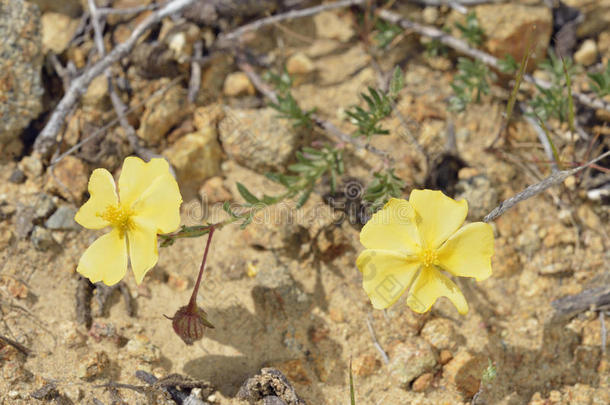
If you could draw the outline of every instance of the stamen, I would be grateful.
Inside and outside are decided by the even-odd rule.
[[[107,206],[106,209],[102,214],[98,214],[99,216],[109,222],[113,227],[118,229],[122,238],[124,232],[131,228],[133,224],[132,223],[131,216],[133,215],[133,211],[128,207],[127,207],[120,204],[116,206],[112,205]]]
[[[420,254],[420,258],[424,266],[425,267],[429,267],[433,265],[437,265],[438,263],[438,259],[436,251],[432,249],[424,249]]]

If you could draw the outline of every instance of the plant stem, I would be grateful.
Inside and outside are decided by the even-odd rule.
[[[215,228],[212,224],[210,227],[209,235],[207,240],[203,258],[200,268],[196,283],[195,284],[192,295],[189,302],[187,311],[190,310],[194,310],[196,307],[196,299],[204,271],[208,253],[212,238]]]

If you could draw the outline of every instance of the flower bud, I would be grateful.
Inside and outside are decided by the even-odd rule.
[[[192,345],[195,341],[200,340],[203,336],[206,328],[214,328],[214,326],[207,320],[205,311],[195,305],[190,305],[190,304],[180,308],[171,319],[173,328],[176,334],[188,345]]]

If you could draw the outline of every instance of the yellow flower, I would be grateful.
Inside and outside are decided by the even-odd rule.
[[[101,281],[108,285],[113,285],[120,281],[126,274],[128,255],[137,284],[141,282],[147,272],[156,264],[158,259],[157,234],[175,231],[180,224],[180,214],[179,210],[182,199],[177,183],[170,173],[168,163],[163,159],[156,158],[147,163],[136,157],[127,157],[124,162],[118,185],[118,197],[112,175],[105,169],[97,169],[93,171],[88,184],[90,198],[75,215],[75,221],[86,228],[93,229],[111,228],[110,232],[98,238],[83,254],[78,264],[77,271],[95,283]]]
[[[381,210],[374,214],[361,231],[360,241],[366,248],[357,259],[357,266],[363,274],[363,287],[376,310],[391,306],[409,288],[407,303],[415,312],[422,313],[429,310],[439,296],[448,297],[462,315],[468,312],[468,305],[461,291],[442,271],[446,271],[454,276],[473,277],[478,281],[486,279],[491,275],[491,259],[494,241],[492,228],[488,223],[476,222],[461,227],[467,215],[468,207],[466,200],[455,201],[439,191],[425,190],[412,190],[409,200],[391,199]]]

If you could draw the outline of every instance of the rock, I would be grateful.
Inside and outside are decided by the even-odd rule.
[[[0,200],[0,221],[2,221],[11,217],[15,214],[16,210],[15,206],[10,204],[6,201],[4,201]]]
[[[286,64],[286,68],[287,72],[291,75],[305,75],[311,73],[315,68],[314,64],[308,56],[301,52],[298,52],[293,55],[287,60]]]
[[[390,356],[390,361],[388,368],[391,375],[403,388],[407,388],[410,382],[421,375],[432,370],[436,364],[436,356],[431,346],[424,340],[418,337],[413,337],[402,343],[398,343],[392,350]]]
[[[441,350],[439,354],[439,364],[444,365],[448,363],[453,357],[452,353],[448,350]]]
[[[0,56],[0,121],[0,155],[8,156],[10,150],[20,149],[18,136],[21,132],[42,110],[42,96],[44,92],[41,81],[41,70],[43,59],[39,8],[25,1],[0,0]]]
[[[85,327],[73,321],[66,321],[61,322],[58,326],[59,332],[63,342],[67,347],[72,349],[86,345],[87,336],[87,332]]]
[[[40,251],[45,251],[57,245],[57,243],[54,239],[50,231],[40,226],[35,226],[32,232],[31,240],[35,248]]]
[[[160,351],[158,347],[151,343],[149,338],[143,335],[139,334],[133,338],[128,341],[126,345],[126,349],[129,355],[142,361],[147,363],[151,363],[158,362],[161,356]]]
[[[20,203],[17,205],[15,217],[15,230],[16,236],[20,239],[24,239],[28,237],[34,226],[35,210],[33,207],[24,205]]]
[[[210,63],[202,70],[200,91],[197,97],[196,104],[205,104],[216,101],[221,95],[225,80],[227,76],[234,68],[234,64],[233,57],[228,53],[216,53],[211,55]]]
[[[62,396],[64,396],[71,401],[76,404],[76,403],[80,403],[82,398],[83,398],[83,391],[80,387],[72,385],[66,385],[62,387],[61,386],[60,392]]]
[[[599,231],[603,228],[602,223],[599,217],[589,205],[580,205],[577,209],[578,218],[582,221],[584,225],[591,229]]]
[[[41,193],[38,197],[34,206],[34,218],[37,220],[42,220],[46,219],[55,211],[56,207],[55,201],[51,195],[45,193]]]
[[[512,2],[503,4],[486,4],[473,7],[481,27],[486,36],[484,47],[493,55],[503,60],[508,53],[519,62],[527,50],[528,43],[533,44],[534,48],[527,68],[533,70],[538,63],[547,57],[547,51],[553,27],[552,14],[549,8],[545,6],[528,6]]]
[[[321,38],[336,40],[342,42],[346,42],[354,35],[354,31],[347,17],[342,18],[338,16],[336,12],[330,11],[325,11],[314,16],[313,20],[315,24],[317,36]]]
[[[197,190],[203,181],[213,176],[217,175],[220,171],[220,164],[222,156],[222,151],[216,137],[216,130],[212,127],[208,127],[208,131],[202,131],[185,135],[169,148],[165,150],[163,154],[175,168],[179,184],[187,187],[191,185],[196,185]]]
[[[167,278],[167,283],[169,287],[176,291],[184,291],[188,288],[189,280],[185,277],[175,272],[168,271]]]
[[[21,184],[25,182],[26,180],[26,176],[24,172],[20,169],[18,168],[14,170],[13,171],[8,180],[10,182],[16,184]]]
[[[80,15],[83,11],[82,4],[87,2],[80,0],[64,0],[60,1],[54,0],[27,0],[31,3],[37,5],[42,13],[51,12],[61,13],[68,15],[72,17],[76,17]]]
[[[43,170],[43,164],[40,158],[36,153],[32,155],[23,157],[19,163],[19,167],[25,174],[29,178],[37,178],[42,174]]]
[[[138,136],[149,144],[157,144],[161,142],[170,129],[180,123],[184,118],[190,114],[190,107],[188,106],[187,91],[178,85],[174,85],[161,94],[156,95],[147,101],[142,117],[140,126],[137,131]],[[162,85],[167,84],[166,80],[162,80]]]
[[[41,20],[42,26],[42,40],[43,50],[46,54],[49,51],[60,54],[65,51],[79,26],[80,20],[76,18],[71,18],[65,14],[54,12],[45,12],[42,16]]]
[[[77,211],[76,209],[70,206],[65,205],[59,207],[55,212],[45,223],[45,228],[52,230],[79,230],[81,227],[74,221],[74,217]]]
[[[610,31],[605,31],[601,33],[600,34],[598,40],[598,50],[601,55],[606,58],[610,57]]]
[[[84,380],[93,380],[103,375],[109,364],[109,359],[107,354],[103,351],[97,351],[99,352],[90,353],[86,355],[80,360],[80,364],[77,370],[77,376]]]
[[[174,59],[179,63],[189,62],[193,54],[193,49],[194,45],[201,37],[201,31],[199,27],[192,23],[183,23],[181,24],[172,26],[168,31],[166,35],[161,35],[163,41],[173,53]]]
[[[311,384],[311,379],[308,374],[307,370],[303,363],[302,359],[294,359],[283,362],[274,364],[274,368],[276,368],[280,371],[285,374],[289,381],[299,384],[307,385]]]
[[[213,204],[220,203],[225,201],[229,201],[232,199],[232,195],[228,189],[224,186],[222,177],[216,176],[207,180],[203,185],[199,191],[199,195],[201,195],[204,204]]]
[[[202,107],[198,107],[194,112],[193,117],[193,123],[197,131],[207,130],[209,126],[216,128],[219,122],[224,116],[224,112],[220,103],[214,103],[207,106]]]
[[[606,31],[610,25],[610,0],[566,0],[562,2],[571,7],[576,7],[582,14],[582,19],[577,29],[577,34],[579,38],[593,37],[603,31]]]
[[[345,316],[343,311],[338,307],[331,307],[329,310],[329,317],[333,322],[338,323],[343,323],[345,320]]]
[[[244,401],[247,401],[252,404],[268,396],[277,397],[286,405],[305,405],[305,402],[299,397],[287,378],[278,370],[273,368],[263,368],[259,374],[248,379],[240,388],[237,394],[237,398]]]
[[[422,19],[426,24],[431,25],[435,25],[437,22],[439,18],[439,9],[436,7],[425,7],[422,12]]]
[[[223,89],[223,93],[227,96],[232,97],[246,95],[255,95],[255,89],[250,80],[246,74],[242,72],[235,72],[228,75],[227,76],[224,82]]]
[[[439,350],[456,348],[457,342],[457,336],[453,324],[449,319],[441,318],[436,318],[426,322],[426,323],[421,331],[421,336],[434,347]]]
[[[574,54],[574,61],[579,64],[586,66],[590,66],[596,62],[598,56],[598,52],[597,43],[592,39],[586,39],[582,44],[578,50]]]
[[[466,351],[460,352],[450,361],[443,367],[443,376],[468,398],[472,398],[479,389],[483,372],[488,365],[488,359],[481,355],[473,355]]]
[[[423,392],[427,390],[430,386],[432,382],[434,379],[434,375],[431,373],[424,373],[413,382],[412,386],[412,390],[415,392]]]
[[[109,101],[108,84],[108,80],[106,76],[102,74],[93,79],[82,98],[83,105],[93,107],[103,107]]]
[[[10,245],[13,240],[13,232],[9,229],[5,228],[7,227],[0,226],[0,250],[4,250],[5,249]]]
[[[288,120],[284,120],[277,117],[277,111],[270,108],[260,109],[247,109],[243,110],[226,108],[226,116],[219,124],[219,130],[220,140],[226,153],[239,164],[261,173],[269,171],[283,171],[286,164],[292,157],[302,138]]]
[[[20,299],[24,299],[28,297],[29,289],[25,283],[17,279],[11,277],[5,276],[0,276],[0,286],[13,297]]]
[[[355,358],[352,365],[353,374],[357,376],[367,376],[371,375],[380,367],[380,363],[376,356],[369,354],[365,354]]]
[[[67,200],[79,203],[87,190],[88,184],[88,169],[83,161],[73,156],[66,156],[51,169],[49,171],[53,170],[54,177],[49,172],[47,182],[44,187],[45,191],[58,194]]]
[[[602,343],[602,339],[601,326],[599,319],[595,319],[586,321],[583,327],[582,332],[582,344],[584,345],[600,347]],[[610,341],[606,340],[606,345],[609,346],[610,345]]]
[[[492,183],[487,176],[481,174],[468,178],[460,179],[456,185],[456,200],[465,199],[468,203],[468,219],[472,221],[479,221],[499,204],[499,198],[497,190],[493,187]]]

